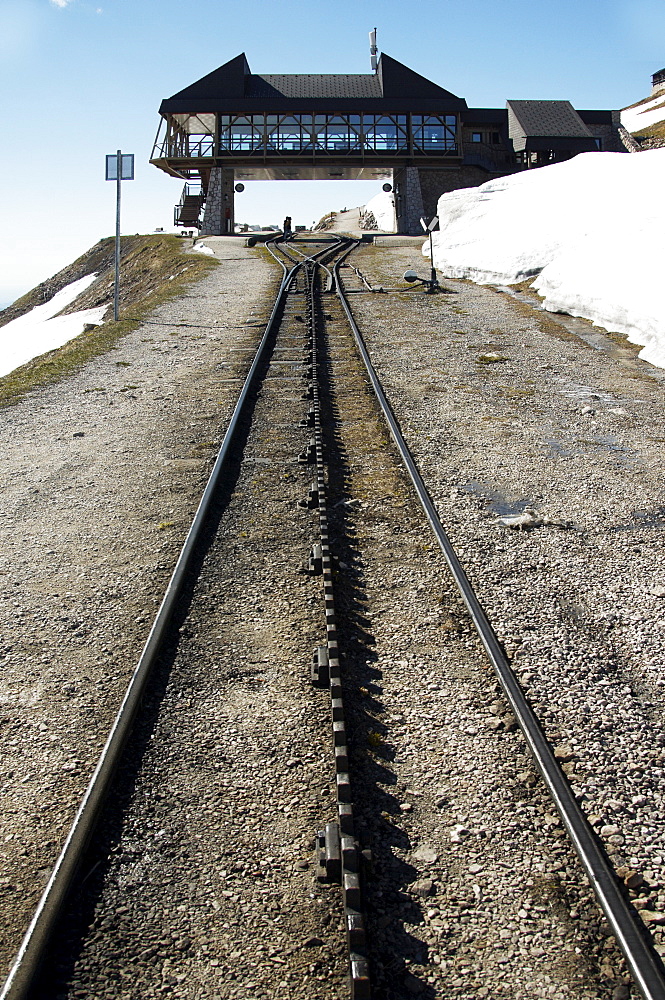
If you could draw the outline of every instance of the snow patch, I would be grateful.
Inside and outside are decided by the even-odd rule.
[[[202,243],[197,243],[193,249],[198,252],[213,256],[215,256],[214,250]]]
[[[480,187],[460,190],[443,195],[437,204],[441,231],[434,234],[434,263],[446,276],[468,278],[479,283],[511,284],[538,274],[534,287],[545,297],[544,308],[583,317],[644,347],[639,357],[665,368],[665,305],[660,264],[665,246],[665,206],[661,195],[665,148],[633,154],[611,153],[586,153],[560,164],[527,171],[488,182]],[[429,256],[429,240],[423,247],[423,255]]]
[[[637,133],[642,129],[665,120],[665,95],[661,94],[655,98],[638,106],[625,109],[620,112],[621,124],[631,133]]]
[[[97,279],[96,273],[84,277],[64,287],[53,298],[0,328],[0,378],[41,354],[58,348],[81,334],[87,324],[101,324],[108,306],[101,306],[61,316],[57,315],[71,303]]]
[[[388,232],[394,232],[396,229],[396,221],[394,199],[394,193],[381,191],[369,201],[364,207],[366,212],[371,212],[376,220],[379,229]]]

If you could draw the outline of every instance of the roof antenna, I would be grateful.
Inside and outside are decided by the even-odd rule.
[[[370,47],[371,67],[372,71],[376,73],[378,64],[377,55],[378,50],[376,38],[377,34],[377,30],[375,27],[369,34]]]

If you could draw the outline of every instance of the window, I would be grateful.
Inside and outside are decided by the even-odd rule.
[[[405,115],[390,116],[386,115],[363,115],[364,148],[369,150],[380,151],[391,151],[408,148],[408,138]]]
[[[482,133],[480,132],[473,132],[472,135],[472,142],[477,143],[475,142],[479,143],[482,142]]]
[[[492,132],[492,143],[497,145],[500,144],[500,133],[496,132]]]
[[[455,115],[433,116],[426,116],[412,115],[412,121],[414,146],[420,150],[456,154],[457,150],[456,134],[457,120]]]

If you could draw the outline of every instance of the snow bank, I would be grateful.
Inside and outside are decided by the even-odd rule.
[[[665,368],[665,304],[658,267],[665,243],[665,204],[661,196],[665,157],[665,147],[636,154],[586,153],[565,162],[491,181],[480,187],[460,190],[441,196],[438,205],[440,232],[434,234],[434,263],[446,276],[467,278],[480,283],[510,284],[538,274],[535,288],[545,297],[544,308],[582,316],[645,347],[639,356]],[[423,253],[429,255],[429,243],[424,244]]]
[[[84,277],[66,286],[48,301],[0,328],[0,378],[39,355],[62,346],[82,333],[86,324],[101,324],[107,305],[62,316],[57,315],[96,280],[97,273]]]
[[[370,212],[374,215],[379,229],[388,232],[394,232],[396,228],[396,221],[394,199],[394,193],[381,191],[369,201],[365,206],[365,211]]]

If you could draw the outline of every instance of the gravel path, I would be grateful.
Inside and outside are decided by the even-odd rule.
[[[0,514],[0,808],[3,818],[0,840],[0,967],[6,971],[92,771],[196,506],[241,382],[240,377],[264,327],[272,297],[273,269],[239,241],[209,240],[223,263],[186,295],[158,309],[147,322],[80,373],[0,411],[2,429],[2,510]]]

